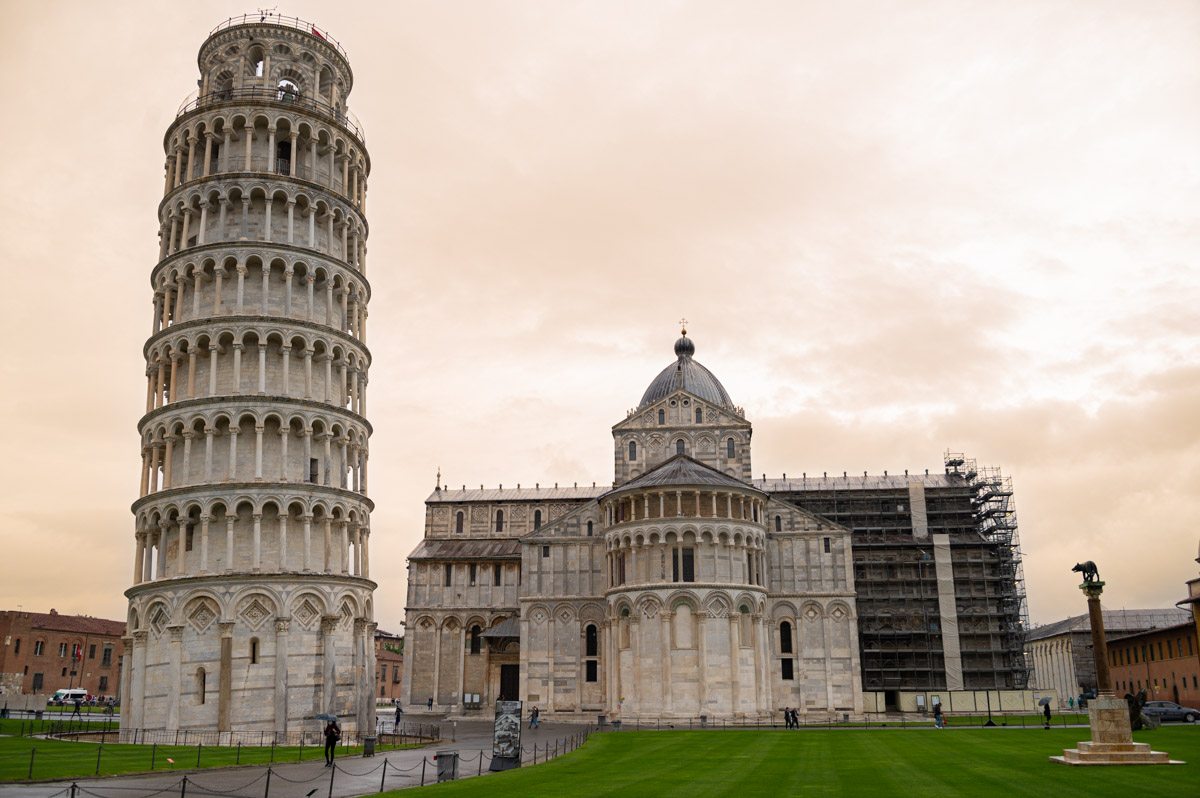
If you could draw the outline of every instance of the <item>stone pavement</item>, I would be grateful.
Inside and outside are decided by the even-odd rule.
[[[457,750],[460,755],[460,778],[478,775],[482,751],[482,773],[487,775],[491,755],[492,721],[458,721],[454,742],[449,741],[450,722],[441,723],[446,741],[421,748],[380,753],[371,759],[358,756],[339,758],[333,772],[320,760],[270,766],[270,782],[267,786],[267,765],[187,771],[182,770],[73,780],[77,787],[75,798],[149,798],[153,796],[214,796],[222,798],[343,798],[379,792],[382,786],[385,791],[421,785],[423,761],[425,784],[436,783],[437,764],[432,757],[440,750]],[[553,728],[522,731],[526,765],[532,765],[532,747],[538,746],[538,763],[544,761],[543,747],[548,743],[552,754],[557,739],[561,755],[570,736],[584,733],[583,727],[553,723]],[[35,784],[0,784],[0,798],[71,798],[72,779]],[[184,793],[182,782],[185,775],[188,780]]]

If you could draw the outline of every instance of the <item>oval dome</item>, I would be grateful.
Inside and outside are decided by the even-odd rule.
[[[733,403],[720,381],[706,368],[693,359],[695,348],[693,341],[687,337],[685,330],[682,337],[675,343],[674,350],[677,356],[676,362],[666,367],[651,383],[645,392],[638,407],[641,408],[667,396],[677,390],[682,389],[706,401],[719,406],[732,407]]]

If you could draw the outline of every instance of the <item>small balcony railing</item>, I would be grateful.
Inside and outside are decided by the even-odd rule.
[[[233,88],[210,92],[199,97],[195,91],[186,98],[177,111],[176,118],[198,108],[224,103],[245,102],[271,102],[294,106],[318,113],[350,130],[361,142],[365,143],[365,132],[359,120],[347,109],[339,109],[324,102],[306,97],[300,93],[281,88],[250,87],[252,88]]]
[[[222,30],[240,25],[253,24],[271,24],[303,31],[327,44],[348,61],[348,56],[341,44],[325,30],[314,24],[296,17],[291,17],[269,12],[261,12],[256,14],[247,14],[237,17],[231,17],[219,24],[210,31],[209,37]]]

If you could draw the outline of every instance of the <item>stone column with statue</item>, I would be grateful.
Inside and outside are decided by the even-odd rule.
[[[1088,702],[1091,740],[1080,742],[1076,749],[1064,749],[1062,756],[1050,756],[1051,761],[1075,766],[1102,765],[1185,764],[1172,759],[1164,752],[1153,751],[1148,743],[1133,743],[1129,707],[1127,700],[1117,698],[1113,693],[1100,597],[1106,584],[1099,579],[1097,567],[1091,560],[1075,565],[1072,571],[1082,573],[1084,580],[1080,587],[1087,599],[1097,680],[1097,697]]]

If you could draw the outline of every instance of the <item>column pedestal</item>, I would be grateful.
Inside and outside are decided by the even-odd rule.
[[[1186,764],[1172,759],[1164,752],[1152,751],[1150,744],[1133,742],[1128,704],[1124,699],[1114,697],[1112,689],[1100,598],[1105,582],[1089,581],[1079,586],[1088,599],[1093,646],[1093,654],[1097,672],[1098,697],[1089,701],[1091,740],[1082,742],[1074,749],[1065,749],[1061,756],[1051,756],[1050,761],[1074,766]]]

